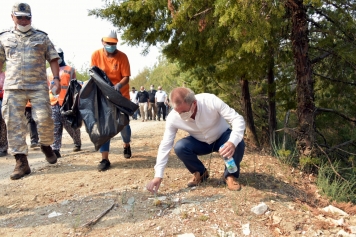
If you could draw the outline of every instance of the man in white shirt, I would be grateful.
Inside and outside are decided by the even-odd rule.
[[[164,122],[166,119],[166,108],[167,96],[166,92],[162,90],[162,86],[160,86],[159,85],[158,90],[155,95],[155,101],[157,105],[157,113],[158,121],[160,121],[161,113],[163,118]]]
[[[137,97],[137,93],[138,93],[135,89],[135,87],[132,87],[132,90],[128,93],[130,94],[130,98],[131,102],[136,103],[134,104],[138,104],[138,101],[136,97]],[[134,113],[132,117],[135,120],[137,120],[137,116],[139,109],[137,109]]]
[[[164,135],[159,147],[155,168],[155,176],[146,186],[150,192],[157,192],[162,181],[165,167],[168,161],[168,155],[173,146],[175,137],[178,129],[188,132],[190,135],[178,141],[174,147],[175,153],[193,175],[192,179],[188,183],[188,187],[196,186],[208,178],[209,174],[204,165],[197,157],[214,152],[219,152],[222,157],[233,157],[237,167],[237,171],[230,174],[225,166],[224,178],[229,190],[241,190],[241,185],[235,180],[239,177],[240,169],[240,164],[244,153],[245,145],[243,139],[245,128],[245,122],[242,116],[216,96],[212,94],[205,93],[196,95],[189,88],[180,87],[172,90],[170,95],[170,99],[173,109],[167,119]],[[229,123],[233,126],[231,130]]]

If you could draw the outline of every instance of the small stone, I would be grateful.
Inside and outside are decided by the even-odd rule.
[[[134,197],[130,197],[127,202],[129,205],[133,205],[134,201],[135,203],[135,198]]]
[[[255,213],[257,215],[261,215],[265,213],[267,211],[268,207],[265,203],[261,202],[263,203],[260,203],[260,204],[256,206],[251,209],[251,212]]]
[[[65,200],[61,202],[61,205],[66,205],[70,202],[67,200]]]

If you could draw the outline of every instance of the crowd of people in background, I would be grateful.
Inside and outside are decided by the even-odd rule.
[[[132,117],[132,119],[137,120],[141,116],[142,122],[151,120],[156,121],[161,121],[161,115],[164,121],[170,110],[169,101],[167,93],[163,89],[162,91],[162,86],[158,86],[158,90],[154,90],[154,85],[151,85],[149,91],[145,90],[144,86],[140,86],[140,91],[136,91],[135,87],[132,87],[130,93],[130,100],[135,104],[139,105],[139,110],[136,111]]]
[[[61,108],[71,82],[76,79],[75,69],[65,63],[63,50],[51,42],[46,33],[31,27],[32,15],[30,6],[25,3],[15,3],[10,14],[16,27],[0,33],[0,70],[6,62],[6,71],[0,73],[0,157],[8,155],[8,152],[15,157],[16,164],[10,178],[14,180],[19,179],[32,172],[27,160],[28,152],[26,137],[29,131],[31,148],[40,148],[49,164],[55,164],[61,156],[60,150],[62,145],[63,127],[68,132],[74,143],[73,152],[80,151],[82,146],[80,128],[72,128],[68,122],[61,114]],[[108,34],[101,38],[102,47],[92,53],[90,66],[99,68],[105,73],[116,93],[122,94],[121,100],[126,100],[140,106],[132,115],[132,120],[153,121],[166,121],[164,135],[159,147],[155,169],[155,176],[147,185],[147,189],[152,192],[157,192],[162,181],[170,150],[173,148],[174,140],[177,130],[182,129],[190,135],[178,141],[174,147],[175,153],[193,176],[187,185],[190,187],[198,185],[209,177],[209,172],[198,157],[212,152],[219,152],[222,156],[234,160],[237,170],[231,173],[225,168],[223,177],[230,190],[240,190],[242,186],[237,182],[240,172],[240,164],[244,153],[245,145],[243,139],[245,127],[244,118],[215,95],[205,93],[196,95],[192,90],[184,87],[173,89],[169,97],[160,84],[156,90],[154,84],[150,85],[150,89],[146,91],[143,84],[138,92],[134,87],[129,87],[131,73],[129,60],[126,54],[117,49],[118,38],[115,30],[111,30]],[[123,143],[123,157],[129,160],[132,156],[131,145],[131,130],[130,123],[124,124],[120,132]],[[98,171],[106,171],[112,165],[109,159],[110,139],[100,146],[101,160],[98,166]],[[34,47],[34,41],[41,46]],[[46,69],[46,61],[51,66]],[[172,112],[169,106],[171,100],[172,106]]]

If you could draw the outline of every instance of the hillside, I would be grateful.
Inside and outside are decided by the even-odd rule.
[[[63,156],[55,166],[47,164],[39,150],[30,150],[29,161],[32,171],[30,175],[14,182],[8,178],[15,163],[10,155],[0,158],[0,236],[224,236],[356,236],[356,209],[353,205],[332,203],[320,196],[315,184],[315,176],[304,174],[281,163],[273,157],[251,150],[248,145],[241,167],[240,181],[243,186],[240,192],[230,192],[220,180],[225,165],[217,153],[202,157],[205,165],[210,171],[210,180],[199,187],[187,188],[186,183],[192,177],[172,151],[159,194],[155,197],[144,189],[146,184],[153,176],[156,152],[164,130],[164,122],[153,121],[145,122],[131,120],[133,157],[129,160],[123,159],[121,136],[116,136],[112,142],[110,158],[113,167],[105,172],[98,172],[96,168],[101,156],[94,148],[83,127],[82,132],[83,145],[81,152],[73,153],[71,138],[65,133],[61,152]],[[251,209],[263,202],[269,209],[261,215],[254,214]],[[321,209],[331,205],[347,213],[331,213]],[[177,138],[185,136],[184,132],[180,131]]]

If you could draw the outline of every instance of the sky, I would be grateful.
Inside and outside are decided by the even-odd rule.
[[[32,26],[47,33],[52,42],[63,49],[65,62],[71,61],[79,71],[83,65],[89,65],[91,54],[97,49],[102,48],[101,39],[103,36],[107,35],[110,30],[115,28],[110,22],[102,20],[93,16],[88,16],[88,9],[102,8],[105,2],[101,0],[62,0],[58,1],[50,0],[27,0],[23,2],[30,4],[32,15]],[[121,45],[122,42],[119,38],[118,49],[127,55],[130,63],[131,71],[131,78],[135,77],[141,71],[146,67],[152,67],[158,61],[159,49],[151,46],[149,55],[143,56],[141,53],[143,48],[139,47],[131,47],[127,45]],[[2,0],[0,7],[0,32],[14,26],[11,16],[12,7],[16,1],[8,0],[6,1]]]

